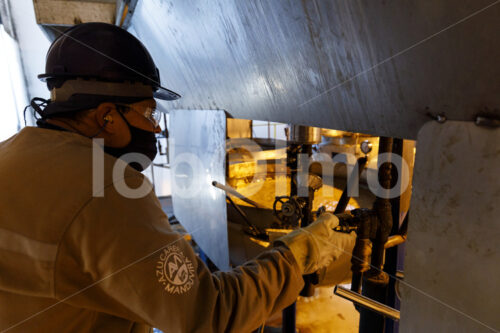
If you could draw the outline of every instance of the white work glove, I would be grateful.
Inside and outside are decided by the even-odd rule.
[[[353,231],[349,234],[335,231],[333,229],[338,226],[339,221],[337,217],[329,213],[323,213],[315,222],[304,228],[298,229],[276,240],[273,245],[285,245],[290,249],[302,271],[303,275],[314,273],[320,269],[328,266],[339,258],[343,254],[347,253],[351,254],[355,243],[356,235]]]

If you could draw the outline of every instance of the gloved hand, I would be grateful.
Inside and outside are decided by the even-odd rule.
[[[322,268],[326,267],[339,258],[344,252],[352,253],[355,242],[356,235],[353,231],[349,234],[334,231],[333,229],[338,225],[339,221],[337,217],[329,213],[323,213],[315,222],[304,228],[298,229],[276,240],[273,245],[285,245],[290,249],[302,271],[303,275],[315,272]]]

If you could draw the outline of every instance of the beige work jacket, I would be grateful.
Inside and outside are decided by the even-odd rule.
[[[116,189],[125,185],[134,189],[147,181],[143,175],[127,166],[122,176],[111,180],[114,163],[125,163],[104,153],[102,186],[97,191],[93,174],[92,140],[74,133],[41,128],[27,127],[0,145],[0,332],[147,332],[154,326],[167,333],[188,332],[249,332],[259,326],[271,314],[293,303],[304,283],[291,252],[284,248],[271,250],[252,261],[229,272],[212,274],[180,235],[172,231],[158,200],[152,191],[143,198],[126,198]]]

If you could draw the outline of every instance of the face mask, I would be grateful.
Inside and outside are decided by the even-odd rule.
[[[131,167],[140,172],[149,166],[154,159],[157,153],[157,148],[156,144],[157,142],[155,134],[152,132],[140,129],[130,125],[126,119],[122,116],[129,128],[131,135],[131,140],[127,146],[119,148],[108,147],[104,146],[104,151],[109,154],[117,158],[121,158],[122,155],[129,153],[139,153],[145,155],[147,158],[147,165],[142,166],[140,163],[133,161],[132,162],[126,161]]]

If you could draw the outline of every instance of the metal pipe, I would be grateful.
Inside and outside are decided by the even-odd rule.
[[[334,214],[339,214],[344,212],[351,198],[348,194],[349,185],[354,186],[359,186],[359,179],[368,161],[367,157],[362,157],[357,160],[353,171],[348,179],[346,186],[344,189],[335,209]]]
[[[222,184],[216,181],[213,181],[212,184],[213,186],[218,188],[226,192],[226,193],[236,197],[242,200],[243,201],[248,203],[257,208],[265,209],[267,208],[250,199],[246,197],[238,192],[233,188],[227,185]]]
[[[390,319],[399,321],[400,317],[400,311],[397,310],[386,305],[371,299],[360,294],[352,291],[341,286],[336,286],[334,290],[334,294],[338,296],[353,302],[354,303],[369,310],[376,312]]]
[[[265,232],[262,232],[259,228],[249,221],[248,217],[246,215],[241,209],[238,205],[236,205],[232,199],[228,196],[226,195],[227,200],[228,200],[235,210],[238,212],[245,222],[250,229],[252,234],[255,236],[265,235]]]
[[[363,276],[362,291],[363,296],[367,297],[372,300],[378,301],[382,304],[386,303],[387,297],[387,289],[390,281],[389,276],[384,270],[383,272],[385,252],[384,246],[387,241],[392,229],[393,223],[392,206],[390,200],[382,197],[377,196],[373,206],[373,211],[377,214],[378,222],[376,226],[376,235],[371,234],[370,239],[372,244],[371,255],[371,269],[366,272]],[[376,312],[360,308],[360,322],[359,333],[384,332],[386,320]],[[381,164],[377,163],[379,168],[379,185],[388,192],[392,184],[392,177],[391,173],[392,163],[385,163]],[[385,137],[380,137],[378,154],[379,158],[383,153],[391,153],[393,149],[393,138]]]
[[[383,245],[385,249],[393,247],[401,244],[405,242],[407,238],[407,236],[405,235],[394,235],[389,237],[387,242]]]
[[[390,200],[385,198],[377,197],[374,203],[373,208],[377,213],[379,219],[379,223],[376,237],[372,241],[372,250],[371,265],[381,272],[383,268],[384,258],[384,244],[386,243],[392,228],[393,220]],[[391,182],[392,178],[391,174],[392,164],[388,163],[385,163],[379,166],[379,182],[382,188],[386,189],[388,192],[391,187]],[[379,148],[378,157],[385,153],[392,153],[393,142],[393,138],[381,137],[379,143]]]
[[[321,129],[316,127],[311,127],[298,125],[294,125],[290,124],[288,127],[288,142],[296,144],[317,144],[321,142]]]
[[[296,196],[298,192],[296,178],[297,180],[297,164],[298,166],[297,156],[301,147],[299,144],[295,144],[291,139],[290,132],[290,127],[286,127],[285,131],[287,138],[287,142],[288,146],[286,152],[286,162],[287,166],[290,170],[290,198]],[[296,333],[296,302],[295,302],[282,310],[282,333]]]
[[[296,333],[296,304],[294,301],[294,303],[287,307],[282,311],[282,333]]]

